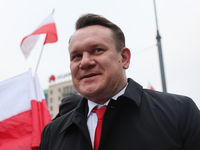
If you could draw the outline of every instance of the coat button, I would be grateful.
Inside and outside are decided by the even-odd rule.
[[[111,106],[111,108],[116,108],[113,106]]]

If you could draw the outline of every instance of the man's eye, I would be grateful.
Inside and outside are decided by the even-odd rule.
[[[98,48],[94,50],[97,52],[101,52],[103,50],[99,48]]]
[[[78,54],[73,57],[77,58],[81,57],[81,54]]]
[[[78,55],[73,56],[72,60],[77,59],[83,56],[80,54],[76,54]]]

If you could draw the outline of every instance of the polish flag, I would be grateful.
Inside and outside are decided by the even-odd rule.
[[[9,79],[2,82],[0,82],[0,141],[0,150],[18,150],[16,149],[25,150],[38,150],[40,142],[41,133],[45,125],[51,121],[50,115],[47,107],[43,91],[42,91],[37,75],[33,79],[32,74],[30,69],[28,72],[22,74]]]
[[[27,59],[31,51],[35,45],[38,39],[40,34],[46,34],[46,39],[45,37],[44,46],[47,43],[52,43],[57,42],[58,39],[57,34],[56,26],[53,18],[53,14],[50,14],[47,18],[43,20],[43,21],[36,29],[33,33],[29,35],[24,38],[23,39],[20,45],[22,51],[26,59]]]
[[[154,90],[153,86],[151,86],[150,89],[153,90]]]
[[[148,87],[150,88],[148,89],[155,90],[153,86],[149,83]]]

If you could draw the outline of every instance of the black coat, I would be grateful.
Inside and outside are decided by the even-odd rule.
[[[188,97],[158,92],[144,89],[138,84],[131,79],[129,79],[129,84],[124,94],[118,97],[117,101],[111,100],[108,105],[105,113],[102,128],[101,140],[99,146],[99,150],[200,150],[200,114],[199,110],[192,100]],[[77,107],[72,111],[48,124],[43,131],[41,141],[40,150],[92,150],[91,142],[87,125],[87,118],[88,108],[87,101],[84,97]]]

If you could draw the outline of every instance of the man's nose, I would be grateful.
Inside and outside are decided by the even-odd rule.
[[[81,62],[80,63],[79,67],[82,69],[88,69],[94,66],[95,66],[96,62],[94,60],[92,55],[88,53],[83,53]]]

